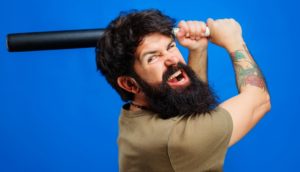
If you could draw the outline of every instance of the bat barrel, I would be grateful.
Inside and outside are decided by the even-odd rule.
[[[103,35],[104,29],[91,29],[87,30],[76,30],[64,31],[42,32],[23,33],[11,34],[7,34],[7,47],[9,52],[33,51],[40,50],[68,49],[73,48],[81,48],[96,47],[98,39]]]

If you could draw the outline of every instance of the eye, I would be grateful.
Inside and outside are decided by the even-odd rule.
[[[176,43],[174,42],[169,45],[167,50],[169,50],[175,47],[176,47]]]
[[[152,55],[154,56],[150,56],[147,60],[147,63],[150,63],[154,61],[157,57],[157,55]]]

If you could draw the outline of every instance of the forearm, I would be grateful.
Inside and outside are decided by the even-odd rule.
[[[238,48],[235,49],[237,50],[228,50],[230,51],[230,55],[232,60],[235,72],[238,91],[241,92],[246,91],[249,86],[258,88],[259,90],[264,92],[268,92],[266,85],[266,83],[261,71],[255,62],[253,58],[249,52],[245,44],[243,44]]]
[[[267,86],[266,87],[266,82],[263,76],[261,71],[251,55],[248,50],[245,44],[243,44],[240,49],[238,49],[230,53],[234,68],[236,77],[237,88],[238,88],[240,94],[248,95],[249,99],[251,99],[255,108],[254,109],[252,119],[253,120],[252,124],[255,124],[263,117],[265,113],[269,111],[271,107],[270,102],[270,98]]]
[[[188,65],[193,69],[199,79],[200,79],[204,82],[207,83],[207,52],[208,40],[205,34],[206,34],[206,27],[207,29],[206,23],[205,23],[201,21],[180,21],[178,25],[180,29],[176,34],[176,36],[179,42],[182,46],[187,48],[189,51],[188,61]]]
[[[234,50],[230,53],[234,68],[236,76],[237,88],[238,86],[239,94],[221,104],[221,106],[230,112],[233,122],[234,127],[229,146],[233,145],[235,143],[239,140],[254,127],[263,116],[270,110],[271,106],[270,102],[270,98],[263,75],[252,57],[248,51],[246,46],[244,44],[241,48]]]
[[[188,61],[188,65],[193,69],[196,74],[203,82],[207,83],[207,47],[203,48],[196,51],[191,51],[189,52]]]

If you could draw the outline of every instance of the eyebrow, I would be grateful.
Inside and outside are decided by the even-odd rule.
[[[146,50],[146,52],[141,55],[143,56],[140,56],[140,61],[142,61],[145,57],[146,56],[150,54],[154,54],[157,53],[157,50],[151,50],[153,51],[149,51],[147,52]],[[173,40],[172,38],[170,42],[167,46],[168,49],[174,41],[175,42],[174,38]]]

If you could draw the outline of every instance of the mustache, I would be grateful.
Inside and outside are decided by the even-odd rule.
[[[168,67],[167,69],[163,74],[163,75],[162,79],[163,83],[167,82],[168,78],[172,75],[177,71],[180,70],[184,70],[185,72],[184,65],[185,64],[178,62],[180,63],[178,63],[175,65]]]

